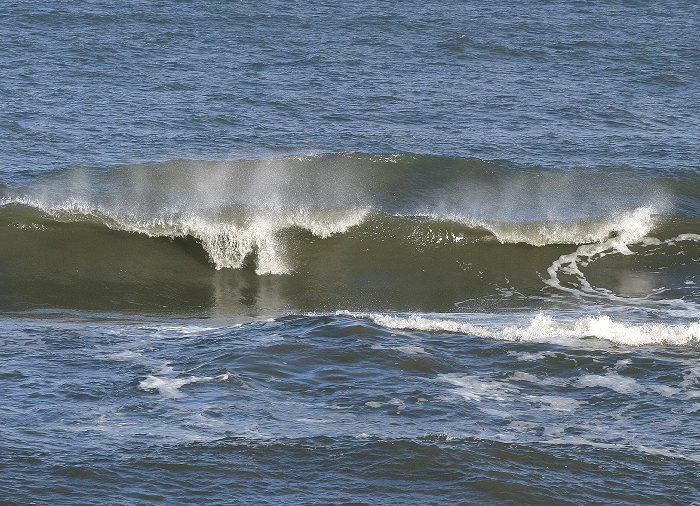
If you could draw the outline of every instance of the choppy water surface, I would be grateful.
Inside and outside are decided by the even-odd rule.
[[[18,501],[85,502],[106,494],[118,502],[246,500],[344,502],[383,502],[393,498],[413,502],[560,500],[575,503],[603,500],[621,502],[690,502],[697,497],[699,454],[697,450],[700,368],[693,344],[630,346],[548,329],[549,322],[530,322],[520,315],[522,335],[477,337],[471,333],[398,330],[366,318],[343,315],[291,316],[239,326],[165,321],[134,323],[8,319],[3,325],[3,457],[4,476],[13,475],[12,496]]]
[[[0,303],[0,500],[10,503],[415,503],[691,503],[699,501],[700,340],[700,88],[700,21],[691,2],[436,4],[293,5],[203,2],[172,5],[141,1],[119,4],[5,2],[0,22]]]

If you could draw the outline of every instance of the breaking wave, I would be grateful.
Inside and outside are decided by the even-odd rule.
[[[280,280],[267,282],[275,298],[270,307],[315,309],[339,307],[436,310],[447,311],[483,304],[537,304],[557,293],[592,303],[625,304],[649,308],[695,304],[698,294],[697,264],[700,259],[700,225],[695,180],[690,176],[684,184],[610,167],[595,177],[596,169],[569,172],[543,168],[514,168],[502,162],[403,155],[385,156],[342,154],[267,160],[219,162],[180,161],[100,169],[71,169],[43,175],[21,187],[0,186],[0,255],[7,292],[17,291],[33,301],[41,290],[27,288],[25,281],[77,291],[81,283],[121,290],[142,305],[144,286],[153,294],[163,282],[172,289],[169,297],[188,301],[195,288],[216,298],[234,286],[252,283],[247,273]],[[257,304],[260,282],[255,282],[255,298],[238,291],[235,299]],[[243,273],[216,277],[216,287],[207,271]]]

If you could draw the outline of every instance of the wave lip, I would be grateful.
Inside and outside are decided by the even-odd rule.
[[[117,217],[115,229],[144,234],[151,237],[160,236],[174,238],[191,236],[199,241],[216,269],[229,268],[238,269],[244,266],[246,259],[252,255],[256,255],[256,274],[287,274],[293,271],[293,267],[286,261],[284,248],[280,243],[276,235],[285,230],[295,228],[310,232],[314,237],[325,238],[338,233],[342,233],[362,222],[369,210],[364,209],[354,210],[349,213],[340,213],[336,214],[300,209],[294,212],[286,213],[271,212],[245,218],[241,223],[218,222],[197,215],[169,216],[147,219]]]

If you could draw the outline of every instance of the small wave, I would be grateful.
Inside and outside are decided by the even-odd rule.
[[[148,391],[157,390],[161,396],[171,398],[180,398],[185,395],[179,390],[184,386],[189,384],[205,382],[217,380],[222,381],[227,381],[230,377],[229,373],[225,373],[220,375],[212,377],[202,377],[192,376],[184,378],[175,378],[159,377],[150,375],[139,383],[140,389]]]
[[[474,324],[461,318],[437,318],[425,315],[413,314],[406,316],[376,313],[357,313],[342,311],[337,314],[359,318],[368,319],[381,326],[393,329],[456,333],[512,341],[526,341],[566,343],[571,339],[598,338],[625,345],[636,346],[655,344],[682,345],[694,344],[700,342],[700,323],[670,325],[659,323],[629,324],[615,321],[606,315],[580,317],[572,322],[558,322],[551,316],[541,313],[531,318],[527,325],[491,326]]]

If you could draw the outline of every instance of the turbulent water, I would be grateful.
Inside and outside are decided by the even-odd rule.
[[[302,5],[201,2],[170,5],[138,1],[121,4],[7,2],[0,17],[0,97],[0,331],[0,502],[13,503],[219,504],[224,503],[692,503],[700,501],[700,268],[700,20],[691,2],[501,3],[496,6],[447,2],[394,6],[378,2]]]

